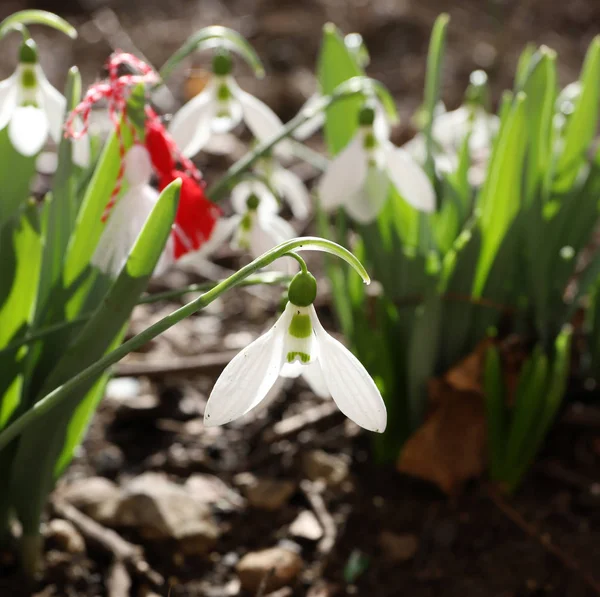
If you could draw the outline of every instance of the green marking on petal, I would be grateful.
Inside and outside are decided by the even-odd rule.
[[[37,86],[37,79],[33,69],[29,68],[24,68],[21,74],[21,84],[24,89],[35,89]]]
[[[218,88],[217,93],[217,97],[218,101],[223,102],[228,101],[231,97],[232,96],[230,91],[228,87],[225,83],[222,83]]]
[[[366,134],[364,138],[363,147],[368,150],[373,149],[377,146],[377,142],[373,133],[371,132]]]
[[[296,338],[308,338],[312,333],[312,324],[309,315],[305,314],[295,314],[292,318],[289,326],[288,331],[290,335]]]
[[[298,359],[305,364],[310,361],[310,355],[306,353],[297,351],[287,352],[287,363],[291,363]]]
[[[251,230],[252,226],[252,218],[250,213],[246,213],[242,218],[241,222],[240,223],[240,228],[244,231],[248,232]]]

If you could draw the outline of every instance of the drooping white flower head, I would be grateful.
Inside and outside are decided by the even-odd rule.
[[[436,169],[440,172],[448,173],[455,171],[458,166],[460,152],[466,136],[470,134],[468,144],[472,167],[469,174],[472,184],[478,184],[482,182],[487,164],[491,151],[493,140],[498,131],[500,122],[497,115],[488,113],[481,105],[474,106],[464,105],[453,111],[447,111],[442,104],[437,112],[432,126],[433,148],[433,153]],[[419,164],[424,164],[426,159],[426,141],[424,133],[420,133],[402,146]]]
[[[375,110],[367,106],[362,109],[359,116],[359,129],[351,141],[332,161],[329,168],[320,181],[318,191],[322,207],[328,212],[342,206],[356,222],[366,224],[375,220],[386,201],[391,186],[395,187],[401,196],[410,204],[421,211],[430,212],[435,209],[435,194],[432,184],[421,168],[404,149],[395,147],[389,140],[389,128],[387,134],[382,126],[375,126]]]
[[[290,170],[284,168],[272,157],[264,157],[257,163],[256,170],[257,174],[264,178],[277,194],[279,198],[288,203],[294,217],[300,220],[306,219],[309,215],[311,202],[307,188],[299,177]]]
[[[276,198],[265,184],[256,180],[240,182],[232,191],[232,205],[235,213],[233,217],[236,229],[234,233],[233,244],[236,248],[249,252],[252,257],[257,257],[278,244],[294,237],[295,232],[292,226],[285,220],[279,216],[279,205]]]
[[[38,62],[36,44],[29,38],[21,46],[19,62],[14,74],[0,83],[0,130],[8,126],[8,136],[14,148],[23,156],[33,156],[39,153],[50,136],[56,143],[60,142],[66,107],[66,99],[48,81]],[[89,163],[89,141],[86,137],[73,144],[73,159],[78,165],[85,166]]]
[[[124,178],[129,187],[127,191],[119,200],[111,212],[93,256],[91,262],[103,272],[115,278],[124,266],[131,250],[135,243],[159,197],[159,193],[149,185],[153,170],[150,155],[147,149],[141,144],[136,144],[125,154]],[[168,244],[154,272],[159,275],[172,261],[172,240],[170,236]]]
[[[313,388],[318,388],[320,394],[329,394],[343,413],[360,426],[370,431],[384,432],[387,421],[386,408],[378,388],[360,361],[344,346],[326,332],[320,323],[313,305],[316,294],[316,282],[309,272],[301,272],[293,279],[288,292],[289,300],[283,313],[271,329],[244,349],[227,365],[214,386],[205,409],[204,420],[206,426],[226,424],[244,415],[259,405],[280,376],[295,377],[302,373]]]
[[[232,66],[231,58],[225,54],[217,54],[213,62],[213,76],[202,92],[186,103],[174,116],[169,128],[169,132],[185,156],[193,157],[204,147],[211,136],[227,133],[243,121],[258,140],[263,141],[269,138],[279,131],[283,125],[278,116],[264,103],[240,88],[231,74]],[[289,155],[289,149],[285,141],[276,146],[275,151],[282,155]]]

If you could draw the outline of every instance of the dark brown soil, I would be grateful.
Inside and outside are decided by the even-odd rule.
[[[320,405],[301,383],[285,388],[268,410],[246,424],[206,432],[198,422],[217,372],[201,363],[196,374],[155,374],[148,391],[159,396],[158,406],[133,411],[111,399],[103,403],[80,452],[65,477],[64,484],[85,476],[101,475],[122,483],[147,470],[163,471],[179,482],[195,472],[212,473],[234,487],[236,474],[250,471],[262,477],[294,480],[298,488],[288,502],[274,513],[247,507],[231,512],[214,507],[223,535],[206,558],[179,558],[177,545],[157,545],[129,530],[117,529],[128,540],[143,547],[149,565],[167,579],[163,587],[150,586],[143,575],[132,574],[130,595],[188,597],[237,595],[235,564],[246,552],[283,543],[300,551],[306,569],[288,595],[326,597],[337,595],[435,597],[581,597],[600,594],[600,408],[589,405],[583,411],[571,401],[538,462],[515,498],[501,498],[483,479],[475,481],[460,494],[449,499],[427,484],[372,464],[368,439],[337,412],[282,439],[269,439],[274,423]],[[314,89],[312,77],[322,23],[334,21],[345,31],[361,31],[372,53],[371,75],[380,78],[396,96],[403,120],[395,140],[407,138],[411,130],[409,118],[421,101],[427,40],[435,16],[444,9],[452,16],[444,81],[444,98],[450,107],[459,104],[471,70],[484,67],[490,74],[495,100],[501,89],[510,86],[518,54],[527,41],[547,44],[558,50],[561,83],[575,79],[588,44],[600,21],[600,3],[594,0],[551,3],[544,0],[443,2],[439,0],[403,1],[276,0],[95,2],[95,0],[30,2],[31,7],[50,9],[70,18],[83,32],[75,44],[45,31],[39,35],[43,63],[52,81],[61,85],[68,64],[79,63],[87,83],[100,76],[102,62],[113,47],[137,51],[159,66],[193,29],[218,22],[240,29],[258,49],[270,73],[268,84],[257,84],[247,75],[240,82],[272,105],[285,118],[290,117]],[[217,310],[210,310],[210,325],[197,324],[205,315],[180,325],[131,360],[165,364],[196,353],[217,354],[240,346],[239,332],[259,333],[276,310],[279,293],[269,290],[256,293],[234,291]],[[287,527],[300,512],[314,508],[301,488],[303,455],[316,448],[349,458],[352,476],[339,488],[325,490],[322,500],[337,533],[330,551],[322,553],[314,542],[291,540]],[[43,572],[32,592],[40,597],[106,597],[112,557],[86,536],[86,552],[74,558],[48,543]],[[32,594],[19,576],[13,552],[0,552],[0,597],[18,597]],[[384,531],[413,536],[417,549],[405,562],[391,562],[379,539]],[[139,310],[133,325],[137,330],[173,304]],[[2,76],[12,71],[11,39],[0,59]],[[165,282],[169,287],[197,281],[193,274],[174,274]],[[183,68],[170,85],[175,97],[183,96]],[[0,17],[24,6],[22,1],[5,1],[0,8]],[[364,571],[352,579],[351,560],[364,562]],[[116,16],[120,24],[101,32],[98,26]],[[207,162],[211,173],[227,164]]]

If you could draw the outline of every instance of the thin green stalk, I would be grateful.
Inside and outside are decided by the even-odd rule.
[[[271,264],[275,260],[288,255],[294,250],[314,250],[332,253],[348,262],[361,276],[366,284],[370,279],[365,269],[355,256],[344,248],[331,241],[314,237],[304,237],[284,242],[262,255],[204,294],[180,308],[132,338],[45,396],[0,433],[0,450],[4,448],[30,424],[68,397],[79,385],[96,377],[129,353],[139,348],[185,318],[204,308],[228,290],[236,286],[254,272]]]
[[[269,139],[262,143],[231,166],[223,177],[207,190],[206,194],[214,203],[223,198],[232,184],[240,175],[254,165],[257,160],[266,155],[281,141],[290,136],[296,129],[319,113],[337,102],[371,90],[375,88],[376,82],[366,77],[355,77],[346,81],[337,87],[331,95],[323,97],[319,102],[302,110]]]
[[[93,314],[87,313],[72,320],[60,322],[50,326],[43,328],[9,344],[0,350],[0,354],[17,349],[24,345],[29,344],[42,339],[56,332],[87,322]],[[174,299],[189,293],[198,292],[204,292],[213,288],[222,281],[210,281],[207,282],[189,285],[184,287],[158,293],[153,293],[141,297],[137,304],[150,304],[164,300]],[[289,283],[293,277],[275,272],[266,272],[251,276],[239,283],[238,286],[243,287],[258,285],[273,285]]]

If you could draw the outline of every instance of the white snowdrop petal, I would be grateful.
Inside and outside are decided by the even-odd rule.
[[[366,224],[373,222],[377,217],[387,200],[390,184],[388,176],[385,172],[373,166],[369,166],[363,187],[357,192],[349,196],[344,205],[345,209],[351,218],[359,223]]]
[[[91,156],[90,139],[88,134],[86,134],[80,138],[72,140],[72,157],[74,164],[82,168],[87,168],[90,164]]]
[[[124,177],[130,185],[143,185],[150,181],[153,171],[151,158],[147,149],[142,144],[134,144],[129,150],[125,156],[124,161]]]
[[[40,152],[48,138],[49,128],[48,120],[43,110],[34,106],[19,106],[14,111],[8,126],[8,132],[9,138],[14,148],[21,154],[25,156],[33,156]]]
[[[214,135],[222,135],[231,131],[243,120],[243,110],[237,98],[233,97],[225,102],[216,102],[214,112],[211,122],[211,130]]]
[[[125,264],[130,253],[135,243],[159,197],[159,192],[147,185],[137,185],[129,189],[120,199],[112,211],[92,258],[92,264],[98,267],[103,272],[113,277],[117,276]]]
[[[55,143],[59,143],[63,135],[63,129],[66,107],[66,99],[59,91],[52,86],[46,77],[39,63],[35,68],[35,73],[41,96],[41,102],[49,123],[50,135]]]
[[[302,374],[304,366],[300,361],[295,361],[291,363],[285,362],[284,363],[279,374],[282,377],[287,378],[294,379],[298,377]]]
[[[5,128],[14,112],[17,106],[18,96],[18,91],[17,82],[18,70],[10,77],[0,82],[0,130]]]
[[[178,112],[174,115],[169,127],[169,132],[184,155],[192,157],[201,150],[211,134],[211,119],[214,113],[214,108],[216,101],[214,94],[214,85],[210,82],[203,91],[183,105]]]
[[[329,167],[319,182],[318,189],[320,204],[324,210],[330,211],[344,204],[349,196],[361,189],[367,174],[367,156],[363,144],[363,135],[359,132],[350,142],[330,163]]]
[[[269,331],[238,353],[226,367],[217,380],[205,408],[204,420],[205,426],[214,426],[228,423],[244,415],[257,406],[265,397],[277,379],[282,365],[284,336],[290,320],[290,313],[286,310]]]
[[[345,347],[326,332],[320,323],[313,306],[311,306],[311,317],[319,348],[319,361],[326,384],[333,399],[343,414],[365,429],[376,432],[382,432],[386,429],[387,419],[386,408],[380,393],[375,383],[359,360]]]
[[[283,123],[271,108],[261,101],[238,87],[232,85],[231,90],[240,103],[243,113],[244,120],[249,129],[259,142],[263,142],[269,139],[282,129]],[[285,140],[278,143],[273,149],[274,154],[283,157],[288,157],[292,155],[291,144]]]
[[[301,372],[302,376],[314,394],[322,398],[326,398],[330,396],[330,394],[322,369],[320,362],[318,360],[307,365],[301,365]]]
[[[417,209],[426,212],[431,212],[435,210],[436,202],[435,191],[429,179],[423,170],[413,159],[408,152],[401,148],[390,147],[386,150],[387,168],[388,174],[392,183],[403,198],[411,205]]]
[[[282,168],[276,168],[273,173],[271,179],[273,185],[282,198],[288,202],[294,216],[299,219],[305,219],[308,217],[310,208],[310,198],[307,190],[301,179],[292,172]]]

